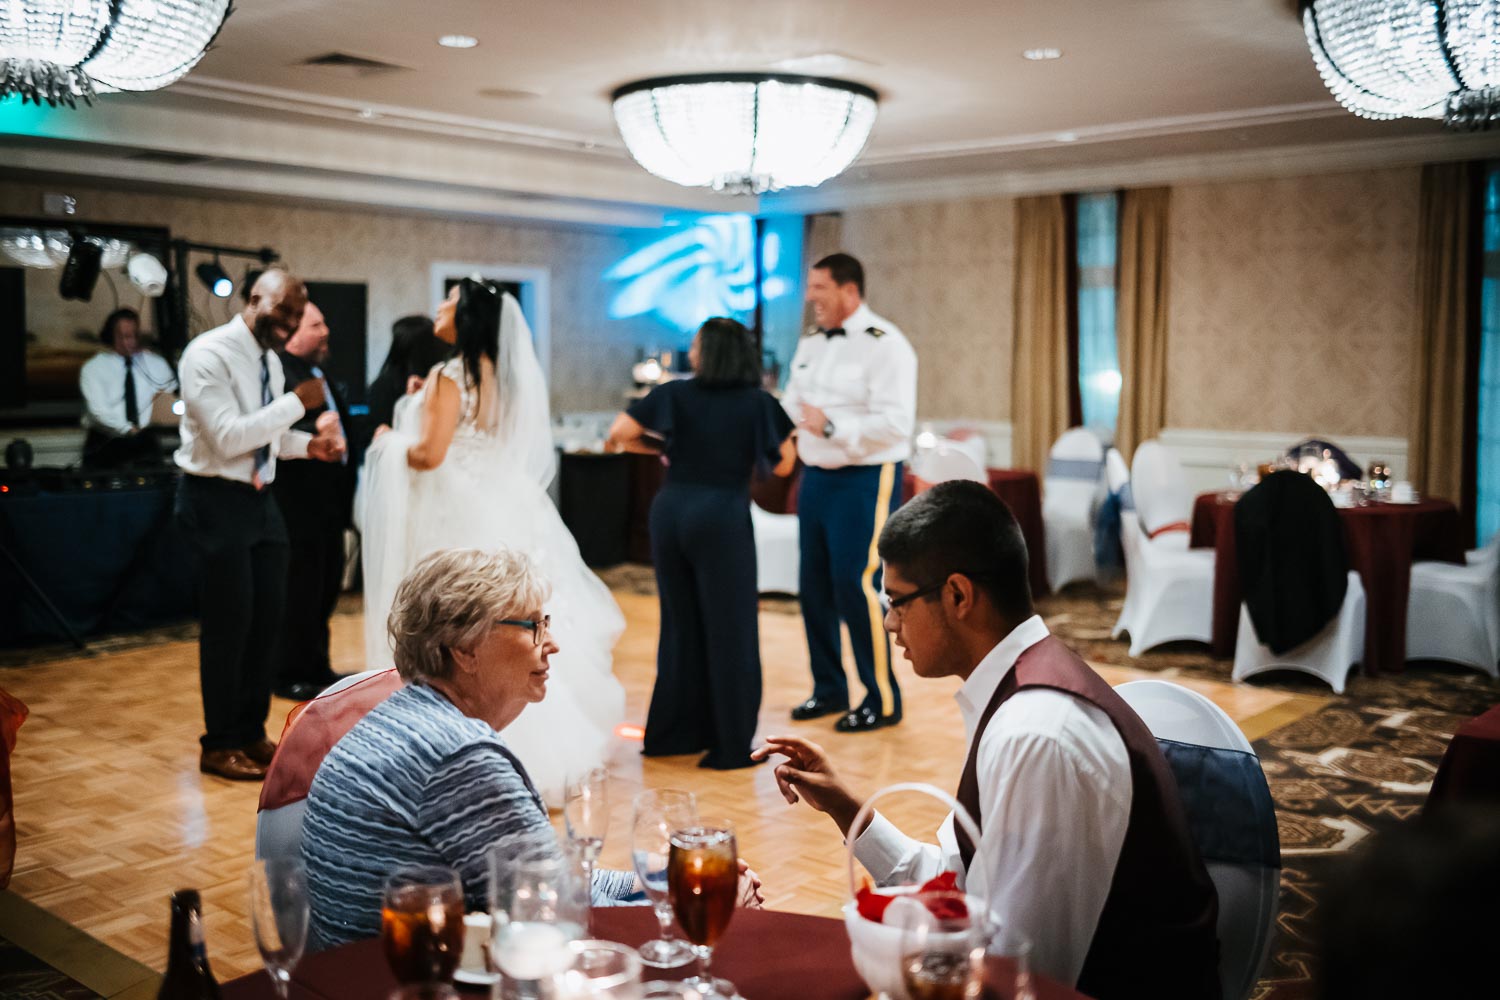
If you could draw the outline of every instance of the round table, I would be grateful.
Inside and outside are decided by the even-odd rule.
[[[1029,559],[1029,579],[1033,598],[1046,596],[1050,591],[1046,563],[1045,526],[1042,513],[1042,498],[1039,478],[1033,470],[988,468],[986,473],[989,486],[1008,506],[1016,518],[1026,542]],[[912,498],[919,490],[920,481],[907,466],[903,474],[903,502]]]
[[[1413,504],[1382,504],[1338,509],[1351,568],[1359,573],[1368,600],[1364,668],[1368,673],[1393,673],[1403,671],[1406,657],[1406,626],[1411,566],[1414,561],[1443,561],[1462,565],[1465,561],[1461,520],[1455,505],[1445,499],[1425,499]],[[1215,657],[1233,658],[1237,635],[1241,594],[1235,549],[1234,497],[1214,491],[1196,497],[1191,528],[1191,548],[1215,548],[1212,646]]]
[[[1500,804],[1500,704],[1460,727],[1449,744],[1432,784],[1424,809],[1427,814],[1451,805],[1474,804]]]
[[[742,996],[756,1000],[866,1000],[870,993],[854,969],[847,932],[841,920],[773,911],[739,909],[714,953],[713,972],[735,983]],[[291,1000],[383,1000],[396,986],[377,938],[346,945],[306,957],[293,973]],[[595,908],[593,932],[599,937],[636,947],[657,936],[658,927],[650,906]],[[223,1000],[272,1000],[275,996],[268,974],[256,971],[223,985]],[[987,959],[985,997],[1012,1000],[1014,967],[1008,960]],[[1082,995],[1043,976],[1032,976],[1037,1000],[1083,1000]],[[689,972],[682,970],[647,970],[649,979],[680,978]],[[488,995],[488,988],[460,987],[462,997]]]

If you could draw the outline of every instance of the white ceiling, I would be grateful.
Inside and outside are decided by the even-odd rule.
[[[809,204],[861,200],[883,185],[908,190],[927,181],[961,185],[999,177],[1042,177],[1049,172],[1108,171],[1130,164],[1224,157],[1252,160],[1261,151],[1396,143],[1408,160],[1457,142],[1433,122],[1366,122],[1335,105],[1311,64],[1293,0],[536,0],[243,0],[199,68],[177,86],[157,95],[118,95],[30,133],[40,139],[218,155],[226,165],[357,171],[416,183],[425,163],[442,183],[533,196],[700,208],[729,204],[723,196],[685,191],[634,174],[611,120],[609,94],[615,86],[646,76],[714,70],[786,69],[852,78],[881,92],[881,112],[870,146],[848,175],[801,200]],[[333,51],[394,64],[401,70],[363,77],[300,64]],[[441,48],[435,39],[450,32],[476,36],[481,44],[467,51]],[[1021,51],[1044,46],[1063,50],[1056,61],[1028,62]],[[427,150],[395,156],[393,142]],[[202,128],[208,122],[239,123],[239,129]]]

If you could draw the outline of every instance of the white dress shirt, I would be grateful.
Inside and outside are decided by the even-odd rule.
[[[978,771],[982,834],[969,871],[964,875],[951,814],[941,824],[937,846],[910,839],[878,813],[855,844],[855,856],[881,884],[921,882],[945,870],[958,872],[966,891],[985,899],[1002,924],[995,948],[1001,954],[1016,944],[1007,931],[1031,940],[1033,968],[1065,983],[1075,985],[1091,945],[1123,845],[1133,793],[1127,748],[1109,718],[1097,708],[1065,692],[1028,688],[1017,693],[1000,706],[979,738]],[[974,730],[992,696],[1021,653],[1050,634],[1041,617],[1033,616],[1010,633],[985,657],[955,695],[972,745]]]
[[[276,458],[306,458],[310,434],[289,429],[306,411],[296,393],[285,392],[282,365],[274,351],[263,351],[239,314],[228,323],[199,335],[189,342],[178,365],[185,411],[180,431],[182,441],[175,455],[176,464],[187,474],[251,483],[255,468],[255,452],[262,446],[270,446],[271,458],[262,476],[264,486],[275,479]],[[264,354],[268,365],[272,403],[262,406],[261,359]]]
[[[131,356],[131,374],[136,388],[137,418],[134,426],[127,420],[125,398],[126,358],[111,349],[96,355],[84,364],[80,372],[80,389],[85,402],[84,426],[120,436],[149,425],[153,399],[158,392],[176,390],[177,379],[167,361],[153,352],[142,350]]]
[[[802,428],[797,437],[799,455],[805,464],[828,469],[902,461],[910,457],[916,407],[917,359],[903,332],[862,303],[843,323],[844,335],[831,337],[815,332],[804,336],[796,349],[782,403],[795,422],[799,419],[804,402],[823,409],[836,429],[829,439],[821,436],[821,428]]]

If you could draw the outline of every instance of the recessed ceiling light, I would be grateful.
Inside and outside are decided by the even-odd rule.
[[[478,39],[472,36],[458,34],[442,35],[438,40],[438,44],[445,47],[459,49],[468,49],[479,45]]]
[[[1033,61],[1044,61],[1060,59],[1063,54],[1061,50],[1057,48],[1047,47],[1041,47],[1024,50],[1022,54],[1025,59]]]
[[[1075,132],[1062,132],[1054,136],[1055,141],[1065,143],[1077,142],[1078,136]]]

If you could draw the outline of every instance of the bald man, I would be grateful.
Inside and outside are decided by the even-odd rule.
[[[314,697],[336,679],[330,664],[328,622],[336,604],[343,579],[345,530],[350,520],[354,485],[353,468],[346,462],[291,461],[281,464],[272,490],[285,522],[290,543],[284,617],[275,662],[274,694],[300,702]],[[278,353],[287,382],[295,385],[312,379],[324,387],[324,398],[291,427],[314,435],[324,425],[346,428],[350,420],[341,389],[328,378],[325,370],[330,354],[328,325],[318,305],[308,302],[297,330]]]
[[[308,458],[326,462],[339,462],[345,447],[336,425],[311,433],[291,429],[311,408],[323,406],[324,388],[319,380],[305,380],[288,393],[277,353],[299,326],[308,302],[304,283],[282,270],[270,270],[254,284],[245,309],[227,324],[194,337],[180,358],[179,375],[184,412],[175,460],[183,472],[175,512],[196,554],[200,627],[200,680],[205,720],[199,770],[234,780],[261,780],[275,748],[264,733],[272,686],[272,657],[278,640],[285,599],[288,541],[285,524],[269,489],[276,477],[278,459]]]

